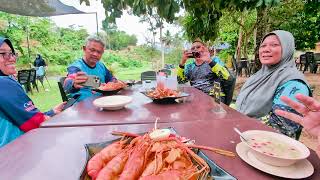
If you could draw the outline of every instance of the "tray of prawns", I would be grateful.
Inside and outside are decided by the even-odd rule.
[[[141,93],[153,100],[153,102],[158,103],[164,103],[162,104],[171,103],[175,103],[176,101],[176,99],[187,97],[190,95],[184,92],[179,91],[166,88],[160,88],[156,87],[158,88],[154,88],[147,91],[142,91]]]
[[[126,83],[119,80],[114,82],[103,83],[99,86],[100,87],[96,89],[92,89],[92,90],[100,93],[104,95],[105,96],[109,96],[117,94],[118,92],[122,90],[126,87],[127,87],[127,84]]]
[[[79,180],[101,180],[126,179],[135,180],[164,179],[168,180],[173,179],[180,179],[201,180],[216,179],[220,180],[225,179],[235,180],[236,178],[231,175],[220,167],[213,161],[208,158],[200,149],[208,150],[231,158],[236,155],[232,152],[210,147],[195,145],[193,140],[178,136],[174,128],[170,127],[165,129],[155,129],[149,132],[142,134],[135,134],[127,132],[112,132],[113,135],[121,136],[121,138],[111,141],[84,145],[87,152],[87,161],[80,176]]]

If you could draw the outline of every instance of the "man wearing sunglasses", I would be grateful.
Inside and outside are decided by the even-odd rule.
[[[16,62],[17,56],[10,40],[6,38],[0,37],[0,98],[0,148],[10,142],[17,138],[21,135],[28,131],[39,127],[42,122],[48,119],[52,116],[56,114],[61,112],[64,105],[64,103],[61,104],[49,111],[44,113],[40,112],[34,105],[32,101],[25,92],[20,84],[14,79],[13,75],[16,74]]]
[[[220,82],[222,87],[220,96],[221,98],[221,102],[225,103],[225,93],[226,89],[224,87],[223,83],[227,83],[228,81],[232,81],[232,77],[226,67],[223,66],[215,61],[211,59],[209,50],[205,44],[201,40],[197,39],[193,43],[191,49],[184,51],[177,71],[178,77],[178,83],[185,83],[190,81],[190,85],[204,92],[205,93],[210,95],[213,89],[214,82]],[[194,61],[192,63],[186,64],[186,61],[190,58],[194,58]]]

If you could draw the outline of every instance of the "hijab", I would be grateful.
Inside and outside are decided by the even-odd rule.
[[[297,70],[294,60],[294,54],[295,48],[294,39],[293,35],[289,32],[281,30],[276,30],[266,35],[261,42],[263,42],[266,37],[270,35],[276,35],[280,41],[282,49],[282,53],[280,62],[276,64],[271,66],[263,65],[261,69],[248,79],[242,87],[236,101],[237,110],[240,112],[252,117],[258,118],[267,115],[272,109],[272,104],[276,90],[278,87],[291,80],[299,80],[307,84],[303,74]]]
[[[1,47],[3,43],[6,43],[11,49],[14,54],[15,52],[14,48],[11,42],[8,38],[2,37],[0,37],[0,45]],[[9,76],[5,74],[4,74],[0,69],[0,76]]]

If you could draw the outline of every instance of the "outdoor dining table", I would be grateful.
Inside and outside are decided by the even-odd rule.
[[[59,114],[41,124],[41,127],[70,127],[79,126],[102,125],[131,124],[135,124],[154,123],[157,118],[159,123],[170,122],[183,122],[199,120],[217,120],[240,119],[246,118],[248,117],[223,104],[221,105],[225,111],[225,113],[215,113],[211,111],[213,107],[217,105],[214,101],[214,99],[201,91],[195,88],[188,86],[184,86],[180,87],[180,90],[191,95],[185,99],[184,103],[161,104],[153,103],[151,99],[140,93],[141,89],[141,85],[135,85],[135,86],[127,88],[117,94],[131,96],[134,100],[123,109],[115,111],[111,111],[101,110],[93,105],[93,101],[98,97],[90,97],[78,103]]]
[[[55,180],[60,179],[73,180],[78,179],[84,169],[86,162],[86,151],[84,145],[88,143],[95,143],[113,140],[119,138],[110,134],[113,130],[120,131],[125,131],[135,133],[142,133],[151,130],[155,124],[131,124],[129,125],[111,125],[97,126],[75,127],[40,128],[35,129],[25,134],[13,142],[0,149],[0,179],[17,179],[21,180],[38,179]],[[179,135],[196,140],[196,144],[219,148],[235,152],[236,145],[240,142],[239,135],[233,131],[233,126],[243,131],[254,129],[267,130],[271,130],[270,128],[255,120],[247,118],[242,120],[234,119],[230,121],[208,120],[168,123],[162,123],[158,124],[159,128],[173,127]],[[277,177],[267,174],[254,168],[247,164],[238,157],[227,157],[207,151],[203,151],[207,156],[227,172],[238,179],[257,179],[261,180],[266,179],[276,179]],[[308,159],[316,170],[310,179],[320,179],[320,161],[313,151]]]

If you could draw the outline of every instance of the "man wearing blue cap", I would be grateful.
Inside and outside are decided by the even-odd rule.
[[[26,132],[32,129],[38,128],[42,122],[48,119],[52,116],[62,111],[63,106],[65,103],[60,104],[51,110],[47,112],[43,113],[38,110],[34,105],[32,101],[25,92],[20,84],[14,79],[12,75],[16,74],[16,62],[17,56],[10,40],[6,38],[0,37],[0,98],[0,147],[4,146]]]

